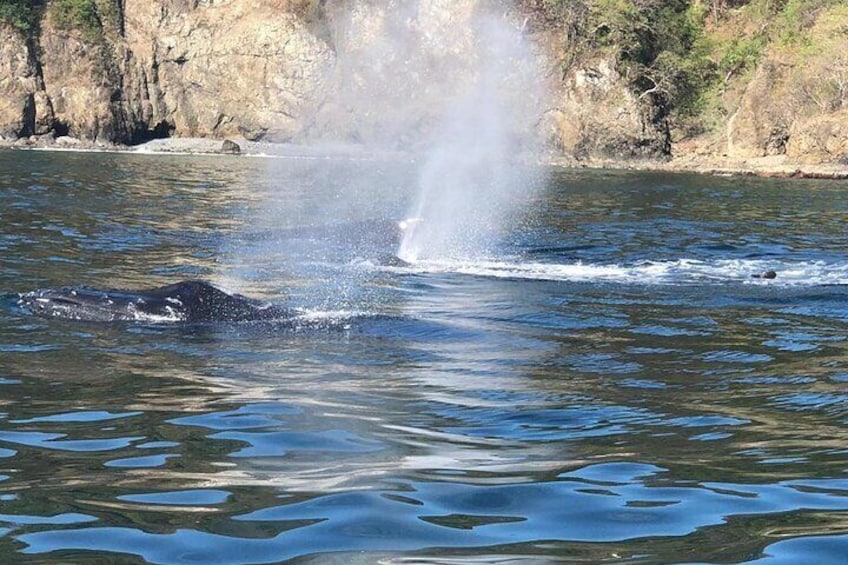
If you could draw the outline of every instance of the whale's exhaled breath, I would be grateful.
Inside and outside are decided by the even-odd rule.
[[[549,109],[540,52],[533,50],[525,32],[527,20],[507,2],[483,0],[387,0],[380,9],[375,8],[366,15],[355,8],[334,11],[329,23],[336,50],[335,72],[326,80],[333,82],[327,98],[319,105],[314,122],[303,134],[304,141],[336,147],[340,144],[359,144],[380,153],[399,151],[410,157],[411,178],[396,183],[405,193],[404,216],[421,220],[406,231],[396,254],[404,260],[468,258],[489,255],[512,221],[521,215],[541,183],[539,167],[530,166],[539,152],[542,115]],[[373,200],[373,205],[384,205],[376,187],[399,180],[364,171],[320,210],[325,222],[350,220],[364,198]]]
[[[412,206],[410,216],[421,219],[405,232],[398,254],[403,260],[468,258],[489,254],[507,227],[525,208],[540,184],[539,169],[521,162],[526,159],[533,159],[539,147],[537,126],[545,107],[537,62],[520,30],[502,18],[483,16],[472,21],[469,58],[472,63],[468,83],[449,100],[419,171],[418,194]]]

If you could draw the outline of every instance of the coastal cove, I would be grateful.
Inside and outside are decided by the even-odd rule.
[[[493,108],[513,121],[497,126],[521,131],[519,149],[528,150],[528,129],[535,133],[534,143],[558,162],[576,165],[662,168],[669,159],[674,170],[750,173],[842,175],[848,156],[848,7],[840,0],[780,0],[610,2],[599,0],[480,0],[388,2],[385,9],[369,0],[282,0],[199,2],[168,0],[134,3],[97,0],[8,0],[0,9],[0,142],[12,144],[74,139],[90,145],[136,145],[160,138],[228,138],[270,143],[363,145],[388,150],[416,150],[444,133],[444,122],[462,106],[481,108],[482,93],[500,96]]]
[[[525,209],[484,252],[387,265],[373,258],[398,247],[365,237],[380,220],[404,218],[418,194],[418,165],[406,159],[317,154],[254,158],[248,156],[162,153],[0,150],[0,390],[4,407],[0,416],[0,560],[22,564],[116,562],[180,565],[199,562],[225,564],[375,562],[590,562],[841,563],[848,549],[846,470],[848,350],[847,181],[780,179],[545,167]],[[145,289],[196,278],[297,311],[300,324],[128,322],[86,323],[37,315],[21,304],[20,293],[61,286]],[[754,278],[772,269],[775,279]]]
[[[848,164],[806,164],[789,162],[783,157],[767,157],[733,160],[691,156],[666,159],[588,159],[580,160],[549,154],[526,157],[542,166],[564,169],[579,169],[683,173],[723,176],[752,176],[768,178],[793,178],[797,179],[842,180],[848,179]],[[201,155],[220,155],[232,152],[224,149],[225,140],[214,138],[164,138],[132,146],[104,143],[87,142],[73,138],[48,139],[30,139],[7,142],[0,141],[0,148],[24,150],[67,151],[78,152],[104,152]],[[415,155],[401,151],[387,152],[383,150],[353,145],[303,146],[281,143],[258,142],[238,138],[229,141],[237,146],[237,154],[250,157],[280,157],[324,155],[335,152],[341,155],[356,155],[368,159],[381,155],[390,155],[400,159],[412,159]]]

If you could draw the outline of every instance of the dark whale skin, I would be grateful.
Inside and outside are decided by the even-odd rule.
[[[291,312],[286,308],[223,290],[208,282],[200,280],[190,280],[142,291],[115,289],[100,289],[88,287],[65,287],[41,289],[19,295],[18,305],[38,315],[78,321],[102,322],[195,323],[231,322],[283,320],[291,317]]]

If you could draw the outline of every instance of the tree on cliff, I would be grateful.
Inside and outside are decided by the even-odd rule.
[[[0,20],[4,21],[21,31],[27,33],[36,28],[48,7],[59,25],[63,27],[80,29],[94,40],[94,36],[102,31],[101,14],[117,13],[120,9],[117,0],[0,0]]]
[[[674,109],[691,111],[704,84],[711,79],[715,70],[703,43],[706,8],[702,2],[686,0],[528,0],[529,7],[543,14],[549,24],[564,31],[570,53],[565,66],[577,65],[589,55],[601,51],[612,53],[616,58],[620,71],[640,98],[648,98],[666,114]],[[717,9],[723,9],[728,0],[715,0]]]
[[[15,28],[24,32],[28,31],[34,27],[40,17],[44,4],[44,0],[0,0],[0,20],[4,21]]]

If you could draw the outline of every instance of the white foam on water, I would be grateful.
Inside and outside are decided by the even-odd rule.
[[[374,316],[374,313],[352,311],[348,310],[312,310],[304,309],[297,312],[293,319],[308,322],[343,322],[358,317]]]
[[[655,261],[642,261],[631,264],[596,264],[580,262],[563,263],[526,262],[519,260],[470,260],[455,261],[445,260],[419,261],[404,267],[386,268],[398,272],[417,274],[457,274],[493,278],[577,282],[605,282],[625,284],[665,285],[712,284],[738,283],[756,285],[795,286],[811,286],[841,284],[848,284],[848,263],[829,263],[821,261],[789,261],[734,259],[707,261],[685,258],[675,260]],[[773,279],[760,278],[756,276],[774,270],[778,276]]]

